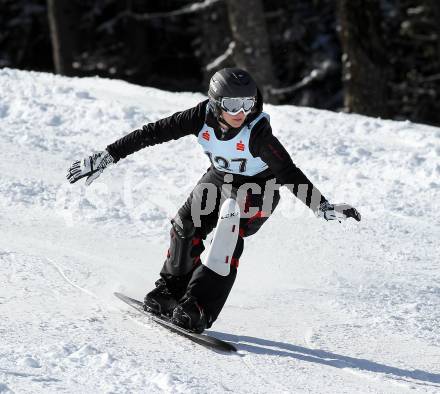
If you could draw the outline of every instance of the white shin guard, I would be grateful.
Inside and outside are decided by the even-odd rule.
[[[203,263],[207,267],[216,273],[222,276],[227,276],[230,272],[230,267],[233,253],[235,249],[239,233],[240,213],[240,209],[238,204],[235,199],[228,198],[222,205],[220,209],[219,218],[207,256]]]

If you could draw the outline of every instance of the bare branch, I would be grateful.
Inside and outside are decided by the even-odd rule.
[[[316,81],[322,80],[332,72],[335,70],[335,66],[332,62],[328,61],[324,61],[321,66],[321,68],[312,70],[309,75],[305,76],[302,80],[295,84],[287,87],[281,88],[272,88],[270,92],[274,95],[282,95],[291,94],[310,85],[311,84]]]
[[[142,14],[136,14],[129,11],[125,13],[124,12],[125,16],[132,18],[136,20],[144,21],[159,18],[166,18],[189,14],[201,11],[211,7],[216,4],[225,1],[223,0],[204,0],[203,2],[190,4],[192,5],[185,6],[177,10],[172,11],[168,12],[150,13]]]
[[[140,21],[146,21],[161,18],[165,18],[174,17],[178,16],[197,12],[202,11],[211,7],[216,4],[225,1],[223,0],[205,0],[200,3],[194,3],[190,5],[183,7],[180,9],[168,12],[153,13],[137,14],[132,12],[128,10],[118,13],[115,17],[110,20],[105,22],[98,26],[97,31],[107,31],[112,32],[115,26],[120,20],[125,18],[129,18]]]
[[[236,45],[234,41],[231,41],[226,50],[223,54],[218,57],[208,64],[205,68],[207,72],[211,72],[216,69],[218,69],[224,66],[233,56]]]

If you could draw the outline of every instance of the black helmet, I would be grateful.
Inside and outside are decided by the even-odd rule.
[[[221,113],[220,102],[223,97],[257,97],[257,87],[256,83],[252,77],[247,71],[237,68],[225,68],[218,71],[211,77],[209,85],[208,96],[210,100],[210,104],[217,118]]]

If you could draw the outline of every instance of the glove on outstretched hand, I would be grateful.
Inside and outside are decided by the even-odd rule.
[[[340,220],[338,221],[344,220],[348,218],[354,218],[358,223],[361,219],[361,214],[353,207],[345,203],[341,204],[332,204],[326,201],[321,204],[316,215],[325,219],[326,220]]]
[[[114,162],[113,158],[106,150],[99,152],[95,153],[87,157],[80,161],[75,161],[70,167],[67,174],[67,178],[72,184],[84,177],[87,177],[86,182],[85,182],[87,186],[91,184],[95,179],[99,177],[106,167]]]

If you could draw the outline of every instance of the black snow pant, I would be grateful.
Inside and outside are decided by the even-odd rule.
[[[262,179],[226,174],[210,168],[199,181],[184,204],[172,220],[170,247],[164,264],[160,274],[167,284],[168,288],[178,300],[184,299],[190,296],[195,297],[199,304],[203,307],[208,318],[208,329],[217,318],[227,299],[235,280],[240,257],[243,251],[245,237],[255,234],[265,222],[276,207],[280,198],[278,190],[271,188],[270,194],[266,189],[266,183],[269,179]],[[231,196],[237,200],[241,210],[240,229],[236,246],[231,261],[230,273],[226,276],[221,276],[202,264],[200,256],[205,248],[203,242],[216,225],[218,220],[219,210],[225,199]],[[197,215],[200,210],[207,214]],[[251,183],[258,186],[252,188]]]

